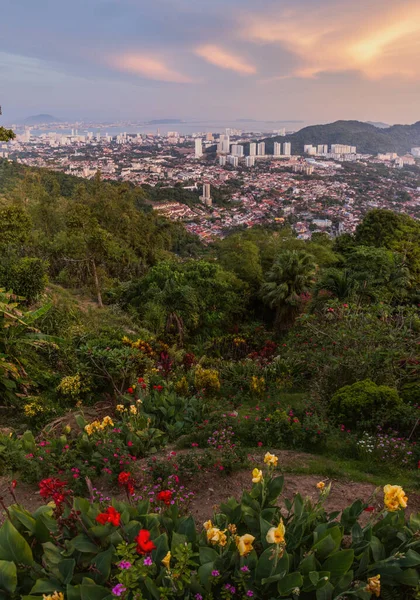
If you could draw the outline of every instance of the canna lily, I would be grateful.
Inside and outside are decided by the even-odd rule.
[[[156,547],[150,537],[150,531],[143,529],[139,531],[139,532],[135,540],[137,544],[137,553],[144,555],[152,552]]]
[[[172,552],[168,551],[164,558],[163,558],[161,562],[165,567],[168,571],[170,568],[171,553]]]
[[[236,537],[236,545],[239,552],[240,556],[246,556],[254,550],[252,544],[255,539],[255,537],[249,534],[244,535]]]
[[[212,522],[213,521],[210,520],[206,521],[203,525],[203,527],[207,530],[211,529],[213,527]]]
[[[264,463],[269,465],[272,466],[276,467],[278,462],[278,457],[268,452],[265,455],[264,459]]]
[[[316,484],[316,486],[317,488],[322,491],[325,487],[325,483],[322,481],[321,481]]]
[[[227,542],[227,538],[225,534],[226,530],[222,531],[219,528],[213,527],[207,530],[207,538],[209,542],[215,545],[217,544],[223,547],[225,546]]]
[[[256,468],[252,471],[252,482],[255,483],[260,483],[263,479],[263,475],[262,471]]]
[[[369,592],[377,597],[379,597],[381,592],[380,575],[379,574],[373,577],[369,578],[368,579],[368,583],[365,589],[365,591]]]
[[[390,512],[394,512],[402,508],[406,509],[407,505],[408,499],[402,487],[400,486],[387,484],[384,488],[384,502],[386,509]]]
[[[43,600],[64,600],[64,594],[61,592],[59,592],[55,591],[54,593],[49,595],[43,594]]]
[[[121,515],[114,507],[110,506],[105,512],[101,513],[96,516],[96,521],[102,525],[105,525],[106,523],[110,523],[115,526],[119,526],[120,524]]]
[[[266,537],[267,542],[271,544],[285,544],[285,527],[281,519],[277,527],[273,527],[268,530]]]

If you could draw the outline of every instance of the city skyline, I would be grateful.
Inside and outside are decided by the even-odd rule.
[[[257,4],[248,0],[231,0],[227,3],[220,0],[157,0],[153,3],[140,0],[75,0],[71,3],[21,0],[0,0],[3,15],[7,24],[0,41],[1,104],[7,121],[43,112],[65,119],[114,119],[183,118],[286,120],[300,119],[312,123],[343,119],[376,120],[391,123],[410,123],[420,120],[420,49],[417,40],[420,29],[420,6],[417,0],[404,0],[397,4],[388,0],[356,0],[345,5],[331,0],[262,0]]]

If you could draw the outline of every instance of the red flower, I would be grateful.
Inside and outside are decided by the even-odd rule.
[[[144,383],[144,378],[138,378],[138,383]]]
[[[137,553],[144,555],[152,552],[156,547],[152,540],[150,538],[150,534],[149,530],[141,529],[135,539],[137,543]]]
[[[13,490],[14,489],[17,487],[17,480],[12,480],[11,486]]]
[[[106,523],[110,523],[115,526],[120,526],[120,520],[121,516],[118,512],[114,507],[110,506],[106,511],[97,515],[96,521],[102,525],[105,525]]]
[[[63,504],[66,494],[67,496],[70,492],[64,489],[67,483],[55,478],[48,478],[39,482],[40,494],[44,499],[52,498],[57,505]]]
[[[170,505],[172,498],[172,492],[169,490],[165,490],[160,492],[157,494],[157,498],[160,502],[161,501],[165,503],[163,504]]]
[[[134,493],[134,488],[135,490],[134,483],[135,483],[132,477],[130,472],[124,472],[124,471],[119,474],[118,478],[118,482],[120,486],[124,487],[125,486],[127,490],[127,493],[131,495]]]
[[[258,447],[262,447],[263,445],[263,443],[262,442],[258,442],[257,446],[258,444]]]
[[[374,506],[369,506],[365,508],[364,511],[367,512],[372,512],[376,509],[375,508]]]
[[[133,388],[131,387],[130,386],[127,390],[127,391],[129,394],[133,394],[134,392]]]

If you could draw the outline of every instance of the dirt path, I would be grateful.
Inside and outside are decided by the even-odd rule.
[[[229,475],[213,472],[201,472],[185,482],[186,487],[195,493],[191,505],[191,512],[198,525],[212,516],[215,507],[232,496],[239,499],[243,490],[252,487],[250,470],[246,469]],[[368,501],[373,505],[382,508],[382,492],[380,488],[375,500],[369,500],[377,488],[373,484],[339,480],[331,480],[331,492],[325,504],[327,511],[340,511],[357,499]],[[329,480],[316,475],[286,474],[283,497],[291,499],[298,491],[303,497],[309,496],[313,501],[318,497],[317,482],[322,480],[329,484]],[[37,486],[19,482],[16,491],[18,501],[29,510],[33,510],[44,503],[39,495]],[[275,451],[279,458],[279,463],[286,467],[291,468],[295,465],[304,465],[311,455],[289,451]],[[420,512],[420,493],[410,493],[407,513]],[[6,504],[13,503],[7,488],[10,484],[10,479],[2,477],[0,481],[0,496],[3,496]],[[96,486],[104,495],[118,497],[121,490],[111,489],[106,482],[98,482]],[[261,464],[261,457],[257,454],[251,458],[257,458]]]

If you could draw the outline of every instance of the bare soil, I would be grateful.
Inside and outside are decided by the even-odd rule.
[[[322,479],[327,484],[331,482],[331,492],[325,503],[325,507],[328,512],[340,511],[351,504],[354,500],[359,498],[380,509],[383,505],[383,499],[382,490],[369,483],[361,483],[350,481],[324,479],[318,475],[286,474],[283,498],[292,498],[298,492],[303,496],[316,500],[319,492],[315,485]],[[243,490],[251,488],[251,470],[247,469],[227,475],[222,472],[200,472],[184,483],[186,487],[195,493],[191,505],[191,512],[198,525],[210,518],[216,507],[232,496],[239,499]],[[39,495],[37,486],[19,482],[15,492],[18,501],[29,510],[34,510],[45,502]],[[310,458],[308,454],[290,451],[275,451],[281,465],[292,469],[294,465],[302,466]],[[0,497],[4,497],[5,505],[13,503],[9,490],[10,479],[0,476]],[[420,512],[420,493],[410,493],[407,514]],[[95,483],[96,488],[102,491],[104,495],[120,497],[120,490],[110,488],[104,479]],[[256,453],[251,459],[257,460],[261,463],[260,453]]]

